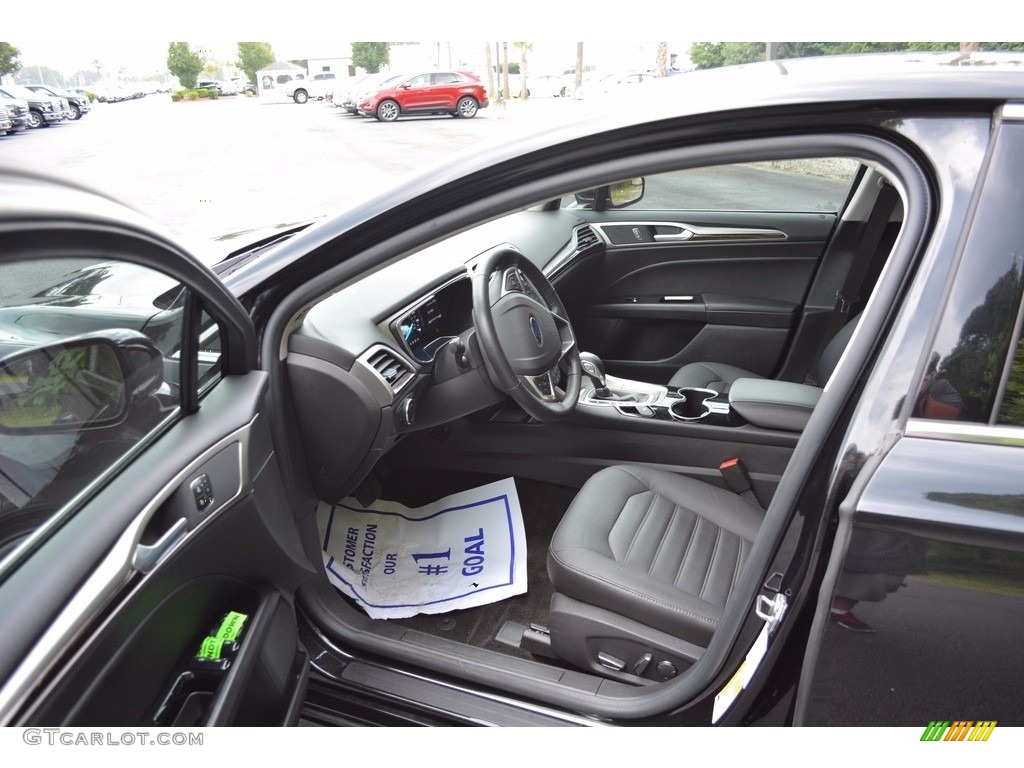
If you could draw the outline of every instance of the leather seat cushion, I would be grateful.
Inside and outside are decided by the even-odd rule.
[[[556,530],[549,549],[548,572],[556,591],[586,603],[601,607],[689,641],[706,646],[718,624],[728,597],[736,584],[765,514],[760,508],[740,496],[707,483],[663,471],[633,466],[614,466],[598,472],[583,486]]]
[[[763,378],[763,377],[738,367],[720,363],[711,363],[700,362],[684,365],[673,375],[668,384],[670,387],[711,389],[722,394],[728,393],[732,383],[741,378]]]

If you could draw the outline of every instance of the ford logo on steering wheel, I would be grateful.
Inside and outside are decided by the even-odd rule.
[[[538,321],[535,316],[531,315],[529,319],[530,328],[534,338],[538,345],[538,346],[542,346],[543,342],[543,335]]]

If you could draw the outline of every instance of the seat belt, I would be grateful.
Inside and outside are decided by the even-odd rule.
[[[866,277],[887,255],[877,253],[898,196],[895,186],[884,180],[866,225],[857,250],[865,256],[853,259],[842,287],[836,294],[836,303],[830,316],[826,329],[819,342],[817,351],[813,359],[816,367],[824,349],[850,318],[852,308],[861,300],[860,294],[864,289]],[[809,372],[804,382],[816,386],[822,386]]]

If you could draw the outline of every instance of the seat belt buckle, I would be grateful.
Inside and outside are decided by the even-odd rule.
[[[752,483],[749,474],[739,458],[738,457],[723,461],[719,466],[719,470],[726,483],[733,492],[739,495],[743,495],[752,490]]]

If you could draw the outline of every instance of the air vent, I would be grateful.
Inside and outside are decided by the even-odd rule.
[[[397,392],[412,373],[411,369],[399,358],[389,350],[379,347],[368,356],[367,363],[391,388],[393,392]]]
[[[600,242],[598,235],[588,225],[576,230],[576,247],[579,252],[596,245]]]

